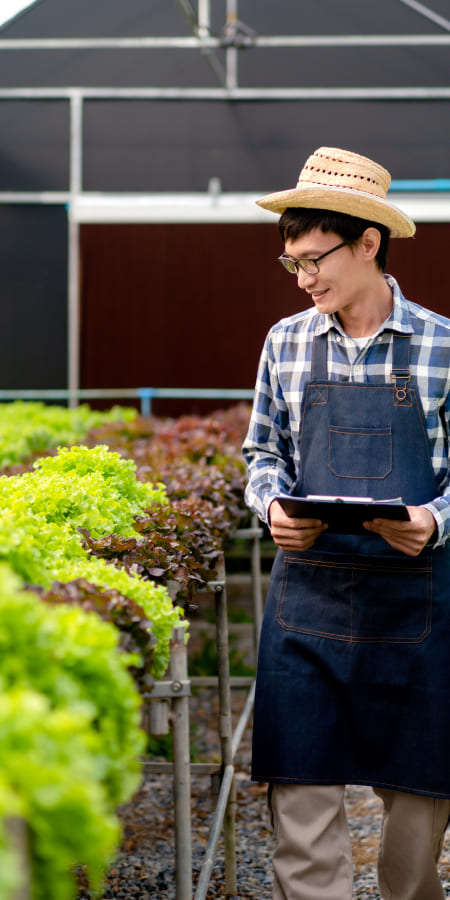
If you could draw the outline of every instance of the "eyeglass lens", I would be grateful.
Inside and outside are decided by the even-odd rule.
[[[299,267],[308,274],[315,274],[320,271],[317,264],[314,260],[310,259],[295,260],[282,256],[279,259],[284,268],[291,274],[298,274]]]
[[[337,250],[347,245],[348,241],[344,241],[314,259],[309,258],[297,259],[295,260],[283,254],[278,259],[287,271],[292,274],[298,274],[299,268],[308,274],[315,274],[319,273],[319,269],[318,262],[327,256],[333,253]]]

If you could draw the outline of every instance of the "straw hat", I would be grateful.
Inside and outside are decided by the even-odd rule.
[[[391,181],[390,173],[380,165],[370,159],[349,151],[335,148],[321,147],[308,158],[300,174],[296,188],[270,194],[257,201],[258,205],[279,214],[289,207],[300,207],[315,208],[340,212],[386,225],[390,229],[391,237],[411,237],[415,232],[415,224],[406,214],[385,198]]]

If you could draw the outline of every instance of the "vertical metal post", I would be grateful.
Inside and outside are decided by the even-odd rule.
[[[230,90],[237,88],[238,84],[238,49],[235,47],[228,47],[226,53],[227,88]],[[227,25],[233,25],[237,20],[237,4],[238,0],[227,0]]]
[[[20,887],[16,888],[11,895],[11,900],[31,900],[32,893],[27,825],[26,821],[19,817],[9,817],[6,821],[6,827],[8,838],[13,849],[17,854],[20,864],[20,871],[21,883]]]
[[[191,832],[191,786],[190,763],[189,712],[189,699],[186,695],[173,698],[173,779],[175,822],[175,858],[176,900],[192,900],[192,855]],[[185,629],[181,626],[174,628],[171,644],[170,672],[173,682],[182,684],[188,678],[187,665],[187,654],[185,642]]]
[[[152,389],[139,388],[138,391],[138,395],[140,399],[140,414],[144,417],[150,417],[152,410]]]
[[[82,150],[83,130],[82,126],[83,108],[83,99],[81,91],[76,90],[71,93],[70,102],[70,187],[71,201],[69,205],[68,232],[68,389],[75,392],[79,389],[80,320],[80,288],[79,265],[79,223],[75,221],[71,213],[72,202],[82,189]],[[69,399],[69,406],[78,405],[76,396]]]
[[[209,37],[210,27],[210,0],[198,0],[198,32],[200,37]]]
[[[218,665],[219,697],[219,731],[223,769],[233,764],[231,701],[229,665],[229,652],[225,582],[216,585],[215,592],[216,624],[216,638]],[[236,793],[234,773],[224,820],[225,866],[225,890],[227,895],[235,895],[237,890],[236,869],[235,809],[236,805]]]

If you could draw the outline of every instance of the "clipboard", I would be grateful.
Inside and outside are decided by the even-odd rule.
[[[342,497],[311,495],[304,497],[297,497],[285,494],[280,494],[274,498],[280,503],[288,516],[296,518],[307,518],[318,519],[328,524],[328,532],[344,534],[359,534],[368,535],[372,533],[364,528],[362,523],[377,518],[384,518],[403,521],[408,521],[410,517],[407,509],[401,498],[396,498],[388,500],[375,500],[371,498]]]

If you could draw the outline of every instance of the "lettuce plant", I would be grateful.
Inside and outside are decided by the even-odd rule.
[[[114,407],[106,412],[97,412],[84,404],[72,409],[38,402],[17,401],[12,403],[0,403],[0,468],[12,467],[31,456],[48,451],[58,446],[76,443],[82,440],[91,428],[117,421],[130,422],[138,413],[132,408]]]
[[[116,532],[125,538],[136,534],[132,524],[134,517],[150,504],[165,505],[167,498],[163,487],[140,482],[136,479],[134,462],[126,459],[102,446],[90,449],[80,446],[61,449],[57,456],[37,460],[31,473],[0,478],[0,503],[2,507],[0,522],[0,559],[7,561],[26,583],[49,589],[53,581],[66,582],[82,578],[106,590],[112,589],[140,605],[157,642],[152,649],[152,672],[158,679],[163,673],[168,663],[170,638],[174,625],[179,624],[182,610],[174,606],[165,588],[141,577],[137,571],[121,569],[102,559],[91,557],[83,546],[81,528],[98,537]]]
[[[21,591],[18,577],[4,564],[0,566],[0,747],[2,765],[0,784],[0,858],[8,867],[0,866],[0,899],[9,900],[17,875],[17,858],[8,843],[6,823],[10,816],[20,816],[26,821],[30,860],[33,900],[68,900],[76,895],[72,872],[76,864],[87,865],[92,886],[99,888],[105,868],[110,862],[120,836],[120,827],[115,811],[118,804],[130,798],[140,782],[139,756],[144,750],[144,736],[140,726],[140,698],[127,668],[135,659],[119,650],[117,630],[94,615],[75,608],[46,606],[30,591]]]

